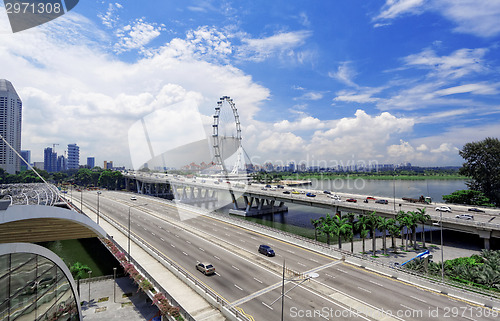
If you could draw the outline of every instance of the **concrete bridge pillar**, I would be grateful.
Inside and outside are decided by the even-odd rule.
[[[484,240],[484,249],[488,250],[490,249],[490,245],[491,231],[485,230],[478,230],[478,236]]]

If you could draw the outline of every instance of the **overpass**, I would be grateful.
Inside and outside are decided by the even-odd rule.
[[[374,211],[381,217],[395,218],[399,211],[414,211],[418,208],[424,209],[431,218],[430,224],[442,224],[443,228],[477,235],[484,240],[484,249],[490,249],[490,238],[500,238],[500,209],[487,209],[484,213],[474,213],[474,220],[466,220],[455,217],[460,214],[470,214],[468,207],[460,205],[452,205],[453,213],[438,212],[434,209],[442,204],[419,204],[396,200],[387,199],[387,204],[378,204],[373,201],[366,203],[362,202],[367,195],[337,193],[342,200],[333,199],[322,191],[304,190],[297,194],[291,192],[296,189],[291,187],[270,189],[261,184],[244,184],[240,181],[227,181],[220,178],[210,178],[206,177],[190,178],[167,174],[152,174],[135,172],[124,174],[128,186],[135,185],[137,193],[156,196],[167,195],[179,202],[207,208],[215,208],[227,205],[219,202],[224,197],[234,204],[229,213],[244,216],[252,216],[269,214],[286,213],[288,203],[327,209],[334,213],[353,213],[361,215],[366,215]],[[305,191],[313,193],[315,197],[307,197]],[[350,198],[355,198],[358,202],[345,202]],[[163,193],[154,193],[154,191],[163,191]]]

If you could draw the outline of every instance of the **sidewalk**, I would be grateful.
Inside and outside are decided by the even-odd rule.
[[[383,255],[383,240],[380,236],[376,240],[376,256],[375,260],[385,263],[389,263],[396,262],[400,264],[414,257],[419,253],[428,250],[433,256],[432,260],[435,262],[441,262],[441,248],[440,244],[436,244],[436,240],[434,238],[432,245],[427,238],[426,241],[427,250],[422,247],[422,242],[417,241],[418,249],[416,252],[411,245],[410,241],[408,241],[408,252],[405,252],[405,248],[400,247],[401,245],[401,239],[396,237],[395,242],[397,249],[397,253],[394,253],[394,249],[392,247],[392,241],[390,237],[386,237],[387,255]],[[469,248],[458,247],[452,244],[443,246],[443,257],[445,261],[448,260],[460,257],[468,257],[474,254],[480,254],[481,250],[473,247]],[[365,239],[365,255],[370,258],[372,258],[372,239]],[[354,253],[361,254],[362,250],[362,241],[354,241]],[[351,251],[351,242],[342,242],[342,249],[346,251]],[[332,247],[338,247],[338,245],[332,245]]]
[[[116,279],[116,286],[113,279],[98,281],[92,281],[88,283],[80,283],[80,297],[82,304],[83,321],[99,321],[103,320],[110,321],[125,321],[150,320],[157,315],[158,309],[153,305],[151,301],[142,291],[138,291],[137,287],[130,278],[126,277]],[[115,285],[115,300],[113,297],[114,291],[113,286]],[[89,287],[90,289],[90,305],[89,302]]]

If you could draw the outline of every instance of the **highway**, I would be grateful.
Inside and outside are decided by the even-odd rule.
[[[103,191],[100,197],[100,214],[110,216],[127,230],[129,209],[131,214],[131,232],[174,261],[234,306],[241,309],[255,320],[279,320],[281,313],[281,300],[271,305],[281,295],[282,264],[284,260],[287,268],[300,273],[316,272],[320,276],[306,281],[289,292],[285,297],[284,320],[331,320],[339,318],[346,320],[440,320],[449,317],[454,320],[490,320],[498,318],[492,310],[380,275],[309,250],[211,218],[177,208],[174,203],[165,200],[118,192]],[[216,267],[216,275],[206,276],[196,270],[195,266],[198,261],[209,262]],[[276,251],[276,257],[267,257],[257,253],[259,244],[268,244]],[[96,208],[97,197],[94,192],[83,192],[84,203]],[[284,288],[286,292],[299,282],[289,281]],[[138,199],[131,201],[131,195]]]

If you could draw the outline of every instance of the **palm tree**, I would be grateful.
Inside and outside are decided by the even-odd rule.
[[[312,219],[310,220],[312,225],[313,225],[315,234],[315,241],[317,241],[317,236],[318,228],[319,228],[321,224],[321,220],[319,219],[313,220],[315,219]]]
[[[418,248],[418,245],[416,241],[416,230],[418,226],[419,218],[419,214],[413,211],[408,211],[409,216],[408,225],[411,229],[412,233],[412,241],[414,249],[415,250],[419,249]]]
[[[333,218],[331,217],[329,213],[327,213],[325,217],[321,217],[319,220],[321,221],[321,225],[320,229],[322,233],[326,234],[327,238],[327,244],[330,245],[330,235],[331,235],[333,231],[333,227],[332,222]]]
[[[352,228],[350,224],[348,223],[348,219],[346,218],[342,218],[339,216],[335,216],[332,221],[332,225],[333,229],[332,232],[333,234],[338,236],[339,248],[340,250],[342,247],[342,237],[345,236],[351,232]]]
[[[376,248],[376,230],[378,229],[380,216],[379,218],[376,214],[375,210],[368,215],[368,224],[370,229],[370,233],[372,238],[372,255],[375,256]]]
[[[407,230],[408,226],[408,222],[407,220],[408,214],[402,211],[398,211],[400,212],[396,215],[396,220],[398,221],[400,229],[401,239],[401,246],[405,245],[403,244],[405,237],[407,234],[404,233],[405,229]],[[407,241],[406,239],[405,251],[408,251],[407,246]]]
[[[391,219],[380,217],[378,223],[378,227],[381,232],[382,232],[383,242],[383,254],[385,255],[387,254],[386,237],[387,231],[392,223],[390,220]]]
[[[418,210],[417,214],[418,222],[422,224],[422,234],[421,238],[423,243],[423,248],[426,248],[425,237],[425,223],[431,219],[430,215],[426,214],[425,212],[425,208],[419,208],[416,210]]]
[[[352,234],[348,235],[351,243],[351,253],[353,252],[354,244],[353,238],[354,240],[354,232],[355,224],[354,226],[355,214],[353,213],[348,213],[346,216],[350,225],[351,225],[351,233]]]
[[[368,234],[369,227],[368,226],[368,220],[367,216],[364,216],[362,215],[358,217],[358,220],[355,224],[355,229],[359,231],[361,239],[362,239],[362,252],[364,255],[365,251],[365,240]]]
[[[400,228],[396,220],[392,218],[387,220],[388,222],[388,228],[387,228],[392,240],[392,247],[394,251],[394,253],[397,253],[397,247],[395,243],[395,239],[400,233]]]

